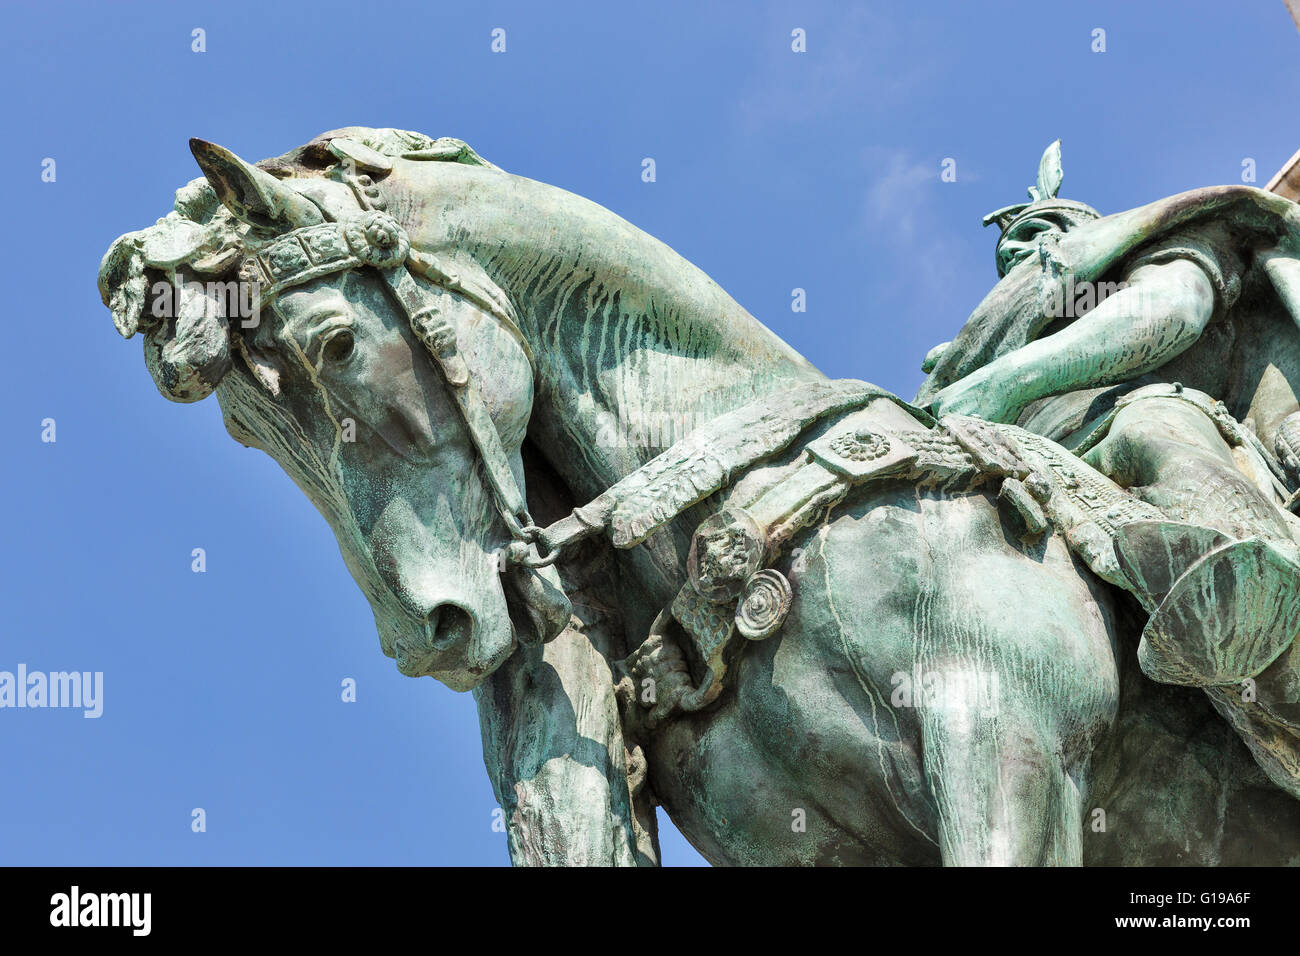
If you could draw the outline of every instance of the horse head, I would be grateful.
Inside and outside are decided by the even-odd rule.
[[[569,608],[553,569],[509,564],[502,557],[528,523],[520,451],[532,409],[533,374],[529,349],[513,323],[508,299],[483,275],[462,276],[417,248],[351,158],[327,175],[282,180],[219,147],[197,140],[190,143],[205,177],[178,193],[178,210],[151,230],[118,239],[101,269],[100,287],[123,334],[145,331],[147,363],[164,397],[191,402],[216,391],[231,436],[272,455],[330,522],[346,564],[372,606],[383,651],[409,676],[431,675],[458,691],[475,687],[510,655],[518,641],[548,641],[567,624]],[[377,163],[383,158],[352,144]]]

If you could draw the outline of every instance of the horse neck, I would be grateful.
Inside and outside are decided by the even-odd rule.
[[[456,180],[458,224],[447,227],[447,241],[471,257],[510,298],[537,359],[534,411],[529,433],[534,445],[579,496],[593,497],[708,420],[763,396],[824,376],[749,314],[704,273],[662,243],[597,204],[557,188],[499,172],[463,167],[448,171]]]

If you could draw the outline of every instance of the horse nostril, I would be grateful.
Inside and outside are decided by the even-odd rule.
[[[440,604],[428,614],[426,625],[426,637],[433,650],[441,651],[462,642],[467,644],[472,634],[473,620],[465,609],[453,604]]]

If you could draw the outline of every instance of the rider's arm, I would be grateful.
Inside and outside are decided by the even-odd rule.
[[[1160,367],[1194,344],[1215,311],[1216,289],[1203,267],[1191,259],[1175,258],[1166,261],[1141,263],[1126,276],[1127,285],[1060,331],[1032,342],[991,362],[940,392],[934,404],[936,411],[975,414],[992,420],[1013,421],[1023,407],[1037,399],[1071,390],[1119,383]]]

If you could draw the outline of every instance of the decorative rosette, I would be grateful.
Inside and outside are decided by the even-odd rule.
[[[854,461],[866,461],[876,459],[890,452],[890,444],[888,438],[865,429],[859,428],[840,435],[831,442],[831,449],[843,458]]]
[[[781,626],[791,606],[792,590],[790,582],[776,569],[762,569],[752,575],[746,583],[735,616],[735,624],[738,631],[749,640],[762,640],[774,634]]]
[[[366,264],[379,268],[390,268],[404,263],[410,249],[409,237],[395,219],[383,212],[372,211],[347,223],[344,230],[349,249]]]

